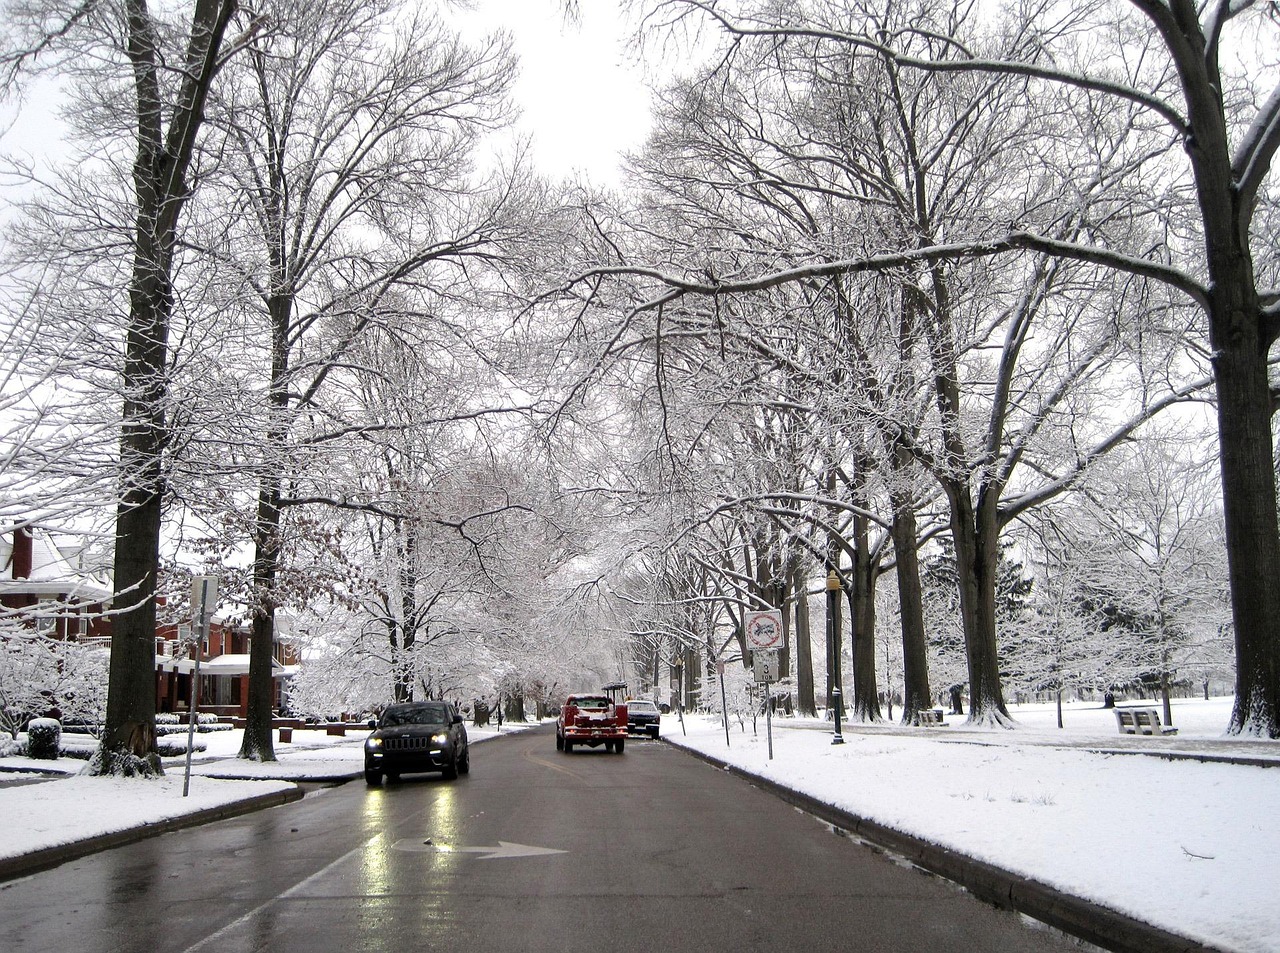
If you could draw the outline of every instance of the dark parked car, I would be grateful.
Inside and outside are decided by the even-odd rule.
[[[396,704],[387,707],[379,719],[371,724],[375,729],[365,741],[365,778],[369,785],[379,785],[384,775],[390,780],[395,780],[403,773],[440,771],[445,779],[456,779],[459,773],[469,773],[469,753],[466,730],[461,716],[447,703],[439,700]]]
[[[652,738],[658,738],[660,731],[660,720],[661,712],[656,704],[646,700],[632,699],[627,702],[628,722],[628,733],[646,733]]]

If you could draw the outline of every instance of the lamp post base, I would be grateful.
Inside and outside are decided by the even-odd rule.
[[[842,694],[838,686],[832,691],[832,702],[834,713],[834,731],[832,741],[833,745],[844,744],[841,728],[842,710]]]

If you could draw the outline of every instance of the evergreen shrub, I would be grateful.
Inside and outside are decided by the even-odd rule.
[[[54,760],[58,759],[61,740],[61,725],[57,720],[48,718],[37,718],[30,721],[27,727],[28,742],[27,747],[27,753],[29,758],[44,760]]]

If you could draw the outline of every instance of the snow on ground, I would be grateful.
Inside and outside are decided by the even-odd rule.
[[[663,718],[667,738],[851,812],[976,857],[1218,947],[1242,951],[1280,951],[1280,824],[1280,742],[1223,740],[1230,700],[1175,702],[1176,738],[1120,738],[1112,712],[1092,706],[1074,706],[1064,714],[1065,730],[1058,731],[1052,706],[1015,708],[1022,731],[967,729],[959,717],[948,717],[948,727],[906,730],[893,726],[846,726],[844,746],[832,746],[832,724],[814,720],[776,719],[773,726],[774,759],[768,760],[765,721],[732,723],[727,747],[722,721],[686,716],[686,736],[675,719]],[[1274,758],[1276,768],[1214,764],[1087,750],[1140,748]]]
[[[98,778],[73,776],[51,782],[0,787],[0,814],[5,821],[0,840],[0,856],[15,857],[38,850],[73,843],[102,834],[118,832],[292,788],[291,781],[229,781],[192,777],[189,797],[182,797],[183,775],[179,772],[155,779]]]

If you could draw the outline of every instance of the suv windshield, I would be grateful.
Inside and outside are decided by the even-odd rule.
[[[652,702],[640,700],[632,700],[627,703],[630,710],[649,712],[657,711],[656,705]]]
[[[381,727],[392,727],[401,725],[416,724],[426,725],[443,724],[449,721],[447,706],[441,703],[402,709],[389,709],[382,715]]]

